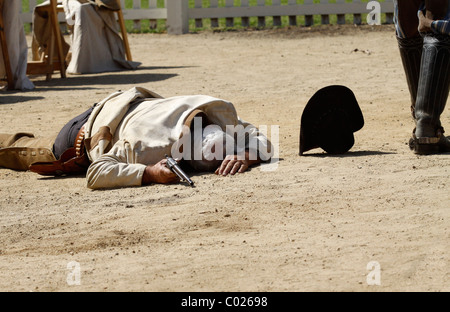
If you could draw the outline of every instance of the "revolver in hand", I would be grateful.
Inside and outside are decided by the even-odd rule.
[[[176,174],[182,181],[185,181],[190,184],[188,185],[194,186],[194,183],[185,172],[181,169],[176,160],[171,157],[170,157],[167,155],[165,155],[165,156],[167,160],[166,166]]]

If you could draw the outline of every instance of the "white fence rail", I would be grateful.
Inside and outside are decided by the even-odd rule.
[[[145,20],[150,20],[150,28],[156,27],[157,20],[165,20],[167,29],[170,34],[181,34],[189,32],[190,20],[195,20],[195,27],[203,27],[203,20],[210,20],[211,27],[219,27],[219,19],[225,19],[227,27],[234,27],[235,18],[239,18],[242,26],[249,27],[250,18],[256,18],[259,27],[266,27],[266,18],[271,16],[274,27],[282,24],[281,17],[286,16],[290,26],[297,25],[297,17],[303,16],[305,25],[310,27],[314,22],[313,16],[320,16],[320,23],[325,24],[330,23],[329,15],[337,15],[337,24],[345,24],[347,15],[353,15],[353,24],[362,24],[362,14],[367,14],[376,8],[386,16],[386,23],[392,23],[393,19],[394,6],[391,0],[380,1],[342,0],[322,0],[318,1],[306,0],[299,4],[297,0],[242,0],[238,1],[232,0],[210,0],[208,6],[204,6],[204,0],[193,0],[189,6],[189,0],[166,0],[162,1],[152,0],[145,1],[146,5],[144,7],[141,0],[120,0],[125,20],[130,20],[134,22],[134,28],[140,31],[140,21]],[[32,9],[43,0],[29,0],[29,9],[20,13],[24,23],[32,23]],[[61,14],[59,18],[62,23],[65,17]]]

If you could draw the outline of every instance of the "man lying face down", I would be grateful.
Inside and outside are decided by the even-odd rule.
[[[262,133],[254,126],[241,120],[238,116],[233,104],[225,100],[203,95],[193,95],[164,98],[155,93],[140,87],[136,87],[124,92],[115,92],[97,104],[91,109],[70,121],[60,132],[55,140],[34,138],[32,134],[23,133],[12,135],[0,134],[0,166],[18,170],[31,170],[43,175],[57,175],[87,172],[87,187],[96,189],[148,185],[154,183],[175,183],[180,180],[166,165],[165,154],[180,160],[197,171],[211,171],[221,175],[226,175],[245,172],[249,167],[271,159],[273,151],[272,145]]]

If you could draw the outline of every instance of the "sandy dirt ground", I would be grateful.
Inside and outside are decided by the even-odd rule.
[[[277,30],[226,32],[204,32],[179,36],[160,34],[136,34],[129,37],[134,60],[143,62],[139,70],[74,76],[61,80],[57,73],[49,83],[42,77],[32,77],[37,89],[27,92],[8,91],[0,94],[0,133],[28,131],[42,137],[55,135],[67,121],[116,90],[126,90],[134,86],[143,86],[166,97],[191,94],[205,94],[227,99],[234,103],[241,117],[257,126],[279,126],[279,162],[275,171],[264,171],[258,166],[243,174],[225,177],[208,174],[194,175],[195,188],[179,184],[97,191],[87,189],[85,176],[54,178],[42,177],[32,173],[0,169],[0,291],[151,291],[164,292],[195,291],[293,291],[449,291],[450,154],[416,157],[406,145],[414,126],[409,110],[410,100],[393,27],[324,26],[312,29],[300,28]],[[318,149],[298,157],[300,118],[307,101],[318,89],[333,84],[345,85],[354,91],[364,115],[366,126],[355,134],[356,143],[346,155],[331,156]],[[443,125],[450,129],[450,112],[448,106],[442,116]]]

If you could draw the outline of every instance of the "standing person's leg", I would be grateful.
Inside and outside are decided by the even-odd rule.
[[[411,38],[419,36],[418,27],[419,21],[418,23],[417,12],[425,7],[425,0],[394,0],[395,14],[394,20],[396,28],[397,37],[404,38]]]
[[[440,117],[446,105],[448,97],[450,85],[450,36],[437,34],[430,32],[423,35],[424,39],[424,46],[422,56],[418,91],[415,108],[416,127],[415,132],[411,141],[411,147],[417,154],[429,154],[450,151],[450,141],[443,135],[444,131],[441,125]],[[448,1],[436,0],[434,1],[426,1],[431,3],[430,7],[426,8],[426,13],[428,17],[442,19],[447,15],[448,5]]]
[[[394,20],[396,28],[396,34],[402,61],[411,98],[411,110],[413,118],[415,118],[415,114],[414,112],[420,73],[420,68],[423,45],[423,40],[418,31],[418,23],[417,12],[424,4],[424,0],[394,0],[395,10],[395,16]]]

